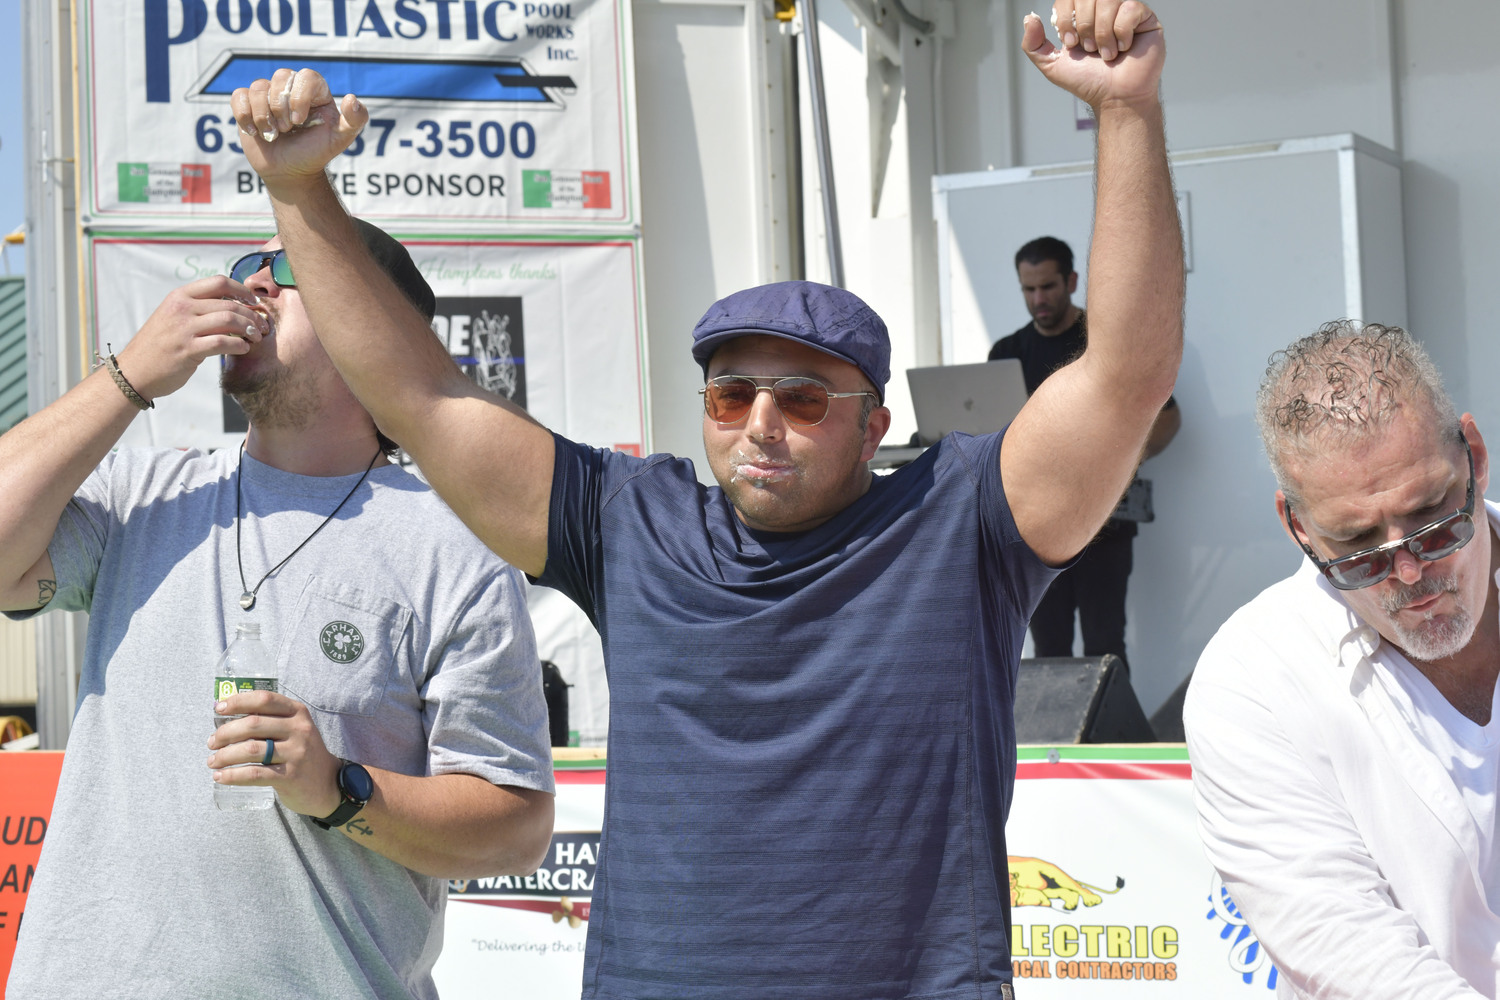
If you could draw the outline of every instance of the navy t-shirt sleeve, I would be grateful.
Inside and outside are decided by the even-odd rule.
[[[1016,611],[1024,618],[1028,618],[1053,578],[1062,570],[1045,564],[1023,539],[1013,518],[1008,494],[1002,479],[999,456],[1002,442],[1010,427],[1000,433],[957,439],[978,485],[980,527],[984,555],[981,561],[984,572],[1001,582],[1001,592],[1014,602]]]
[[[586,614],[593,625],[603,633],[604,607],[604,508],[634,477],[672,458],[662,453],[644,458],[577,443],[554,433],[555,460],[548,521],[547,560],[542,574],[532,580],[569,596]],[[692,478],[691,467],[681,474]]]
[[[548,522],[546,565],[536,582],[560,591],[574,601],[586,614],[597,630],[600,625],[596,596],[600,594],[602,566],[601,529],[601,509],[609,480],[628,470],[619,467],[618,459],[641,460],[615,452],[591,448],[554,434],[555,458]]]

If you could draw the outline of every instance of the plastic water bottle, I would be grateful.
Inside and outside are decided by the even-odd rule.
[[[236,636],[215,666],[214,699],[218,701],[237,693],[256,690],[277,691],[275,664],[261,637],[259,624],[245,623],[236,625]],[[269,808],[275,800],[274,790],[266,786],[230,786],[214,782],[214,805],[220,810],[256,810]],[[214,714],[215,728],[243,715],[223,716]]]

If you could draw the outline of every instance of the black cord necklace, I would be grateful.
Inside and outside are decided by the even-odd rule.
[[[327,517],[286,557],[270,569],[252,589],[247,586],[244,575],[240,539],[240,526],[242,518],[241,483],[244,445],[241,441],[236,472],[236,556],[243,591],[238,602],[242,609],[249,611],[254,607],[258,590],[267,580],[293,557],[334,518],[368,476],[382,452],[378,449],[364,472],[354,486]]]

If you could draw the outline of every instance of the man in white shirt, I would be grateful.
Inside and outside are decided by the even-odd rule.
[[[1429,357],[1404,330],[1345,322],[1329,324],[1274,356],[1258,394],[1257,418],[1278,485],[1275,504],[1290,537],[1308,557],[1301,569],[1239,610],[1209,643],[1197,667],[1184,710],[1202,836],[1209,859],[1279,970],[1279,996],[1468,998],[1500,996],[1500,868],[1495,821],[1500,735],[1495,699],[1500,660],[1496,572],[1500,567],[1500,507],[1484,502],[1489,454],[1471,414],[1458,416]]]

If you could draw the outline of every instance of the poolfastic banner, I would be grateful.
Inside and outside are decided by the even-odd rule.
[[[189,219],[218,223],[267,216],[264,190],[243,157],[228,101],[232,91],[283,66],[316,68],[328,78],[335,96],[354,91],[370,109],[371,121],[359,139],[328,169],[334,185],[353,213],[376,221],[396,219],[486,227],[629,227],[637,224],[634,172],[629,4],[623,0],[213,0],[85,0],[79,4],[81,182],[91,223],[134,225]]]
[[[543,424],[577,441],[643,455],[646,449],[644,329],[638,244],[633,238],[408,236],[397,232],[438,297],[432,329],[460,367],[481,386],[524,407]],[[120,351],[171,289],[200,277],[225,273],[233,261],[262,245],[269,233],[220,235],[115,233],[88,239],[85,353]],[[122,446],[235,447],[246,429],[244,415],[218,390],[219,362],[209,358],[184,387],[135,419],[120,441]]]

